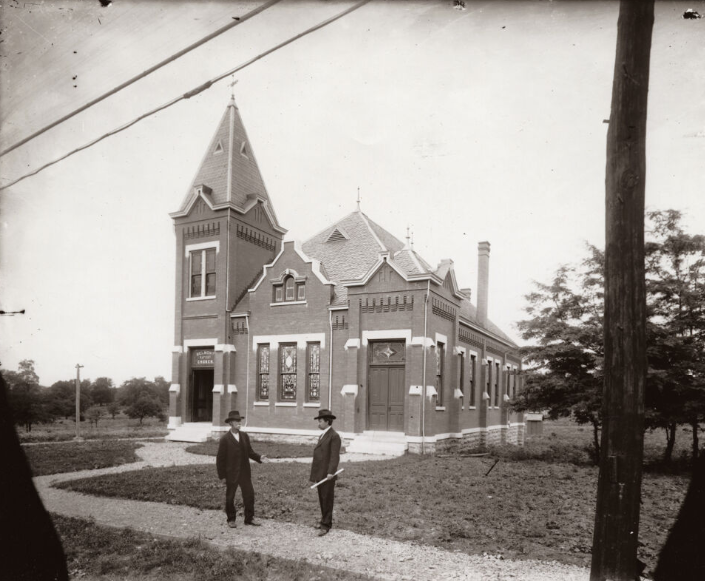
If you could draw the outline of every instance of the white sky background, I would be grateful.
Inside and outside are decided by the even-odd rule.
[[[453,10],[451,2],[375,2],[264,59],[237,75],[236,99],[279,221],[289,232],[286,238],[304,240],[353,210],[359,186],[364,213],[402,240],[411,226],[417,251],[432,264],[452,257],[460,286],[476,289],[477,242],[491,241],[489,317],[514,338],[532,280],[547,281],[560,264],[583,258],[585,240],[603,246],[605,153],[615,49],[618,2],[543,1],[466,2],[466,11]],[[0,309],[28,311],[24,316],[0,317],[0,363],[11,370],[24,358],[34,359],[43,385],[73,377],[78,362],[84,377],[110,376],[118,384],[133,376],[170,376],[174,318],[174,233],[168,213],[178,209],[227,104],[230,92],[226,81],[0,193]],[[1,2],[0,87],[3,147],[9,145],[257,6],[260,2],[138,2],[115,0],[111,8],[101,8],[98,1],[26,2]],[[689,231],[705,234],[705,20],[682,20],[687,7],[705,14],[704,2],[657,2],[649,98],[647,207],[684,210]],[[288,2],[278,5],[0,159],[0,183],[4,184],[201,83],[349,6],[352,2]]]

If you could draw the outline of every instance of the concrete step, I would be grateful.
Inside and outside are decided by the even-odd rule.
[[[404,434],[400,432],[371,432],[367,431],[356,437],[346,448],[347,452],[352,453],[381,455],[396,456],[403,456],[409,448]]]
[[[198,443],[207,441],[210,437],[212,429],[212,423],[185,423],[180,426],[167,435],[165,439],[169,441],[190,442],[194,442]]]

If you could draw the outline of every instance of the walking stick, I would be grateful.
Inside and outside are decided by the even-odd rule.
[[[312,489],[317,487],[321,484],[329,480],[331,480],[327,478],[324,478],[324,479],[316,483],[309,487]],[[335,473],[333,476],[336,476],[344,471],[342,468],[336,472]]]

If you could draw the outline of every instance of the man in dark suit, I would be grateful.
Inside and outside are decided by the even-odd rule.
[[[340,456],[341,440],[339,435],[332,427],[332,423],[335,417],[330,410],[322,409],[314,419],[318,421],[318,426],[322,433],[314,450],[310,478],[310,482],[318,482],[326,478],[326,481],[317,487],[322,517],[320,523],[318,536],[323,536],[327,534],[332,526],[332,519],[334,502],[335,474],[338,468]]]
[[[237,488],[241,486],[244,508],[244,519],[245,525],[260,526],[260,523],[254,522],[254,504],[255,496],[251,478],[250,459],[260,463],[267,460],[267,456],[261,456],[253,451],[248,435],[240,430],[242,420],[245,416],[240,416],[239,411],[230,411],[225,421],[230,424],[231,430],[222,437],[219,444],[216,460],[216,466],[219,479],[224,480],[226,484],[225,510],[229,527],[236,528],[236,512],[234,504],[234,499]]]

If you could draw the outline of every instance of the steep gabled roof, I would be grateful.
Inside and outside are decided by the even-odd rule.
[[[404,245],[391,234],[372,221],[360,211],[355,211],[304,242],[302,248],[307,255],[320,261],[331,279],[336,282],[360,278],[377,262],[380,253],[385,252],[393,253],[402,249]],[[348,237],[331,236],[337,230]]]
[[[277,219],[256,160],[253,149],[246,132],[238,109],[233,98],[228,105],[185,197],[177,214],[187,209],[193,199],[195,186],[204,185],[211,189],[210,198],[214,207],[229,205],[244,212],[252,206],[253,202],[259,200],[265,203],[269,213],[274,222],[273,226],[279,228]]]

